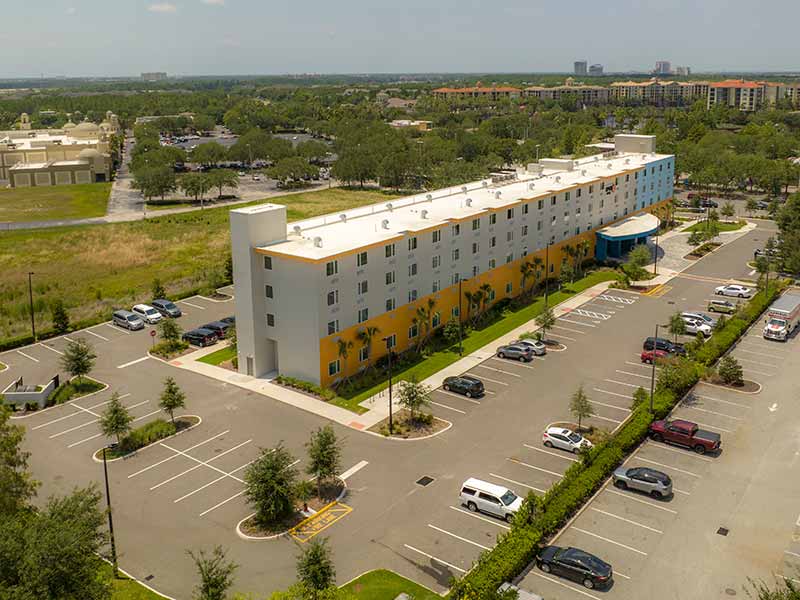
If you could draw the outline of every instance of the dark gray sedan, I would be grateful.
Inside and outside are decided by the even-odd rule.
[[[509,344],[511,345],[502,346],[497,349],[497,356],[500,358],[506,358],[516,360],[523,362],[529,362],[533,360],[534,353],[530,347],[516,344]]]
[[[636,467],[630,468],[623,466],[614,471],[613,476],[613,481],[615,486],[620,489],[631,489],[644,492],[656,498],[664,498],[672,495],[672,482],[669,476],[659,471],[645,467]]]

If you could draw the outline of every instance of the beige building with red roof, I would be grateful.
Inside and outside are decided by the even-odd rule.
[[[483,86],[481,82],[477,82],[476,86],[472,87],[456,88],[445,87],[434,89],[432,92],[435,98],[447,100],[455,98],[487,98],[494,100],[501,98],[519,97],[523,91],[518,88],[507,86]]]

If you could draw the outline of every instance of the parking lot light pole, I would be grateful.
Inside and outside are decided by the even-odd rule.
[[[462,280],[459,273],[458,290],[458,310],[459,332],[459,356],[463,356],[463,347],[462,340],[463,336],[462,329]]]
[[[35,321],[33,300],[32,291],[32,276],[35,274],[32,272],[28,272],[29,292],[29,303],[31,322],[32,332],[32,336],[35,343],[36,339]]]
[[[652,367],[651,374],[650,399],[650,413],[653,414],[654,412],[654,392],[655,382],[656,366],[657,344],[659,327],[661,327],[661,325],[657,323],[655,326],[655,336],[652,351],[652,358],[651,363]]]
[[[546,244],[545,265],[545,289],[544,293],[545,307],[549,306],[548,305],[549,275],[549,251],[550,243]]]
[[[388,399],[389,419],[389,434],[393,434],[393,416],[392,393],[392,347],[388,346],[392,336],[388,336],[381,339],[386,343],[388,354],[388,377],[389,395]]]
[[[657,226],[655,237],[655,248],[654,271],[654,275],[657,275],[658,253],[659,249],[658,241],[659,235],[659,229]],[[659,226],[660,228],[660,223]]]
[[[107,446],[103,446],[103,464],[108,517],[110,537],[111,550],[113,573],[114,578],[118,578],[118,568],[115,541],[110,495],[110,491],[108,478],[106,454]]]

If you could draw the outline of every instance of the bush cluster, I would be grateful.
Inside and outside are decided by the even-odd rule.
[[[133,430],[120,441],[120,451],[123,453],[130,453],[146,446],[154,442],[165,438],[176,433],[177,429],[175,425],[162,419],[157,419]]]
[[[276,383],[317,396],[326,401],[333,400],[336,396],[335,392],[329,389],[310,382],[291,377],[281,375],[275,378]]]

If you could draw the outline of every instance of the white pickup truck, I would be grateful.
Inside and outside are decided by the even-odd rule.
[[[785,341],[797,325],[800,320],[800,295],[789,293],[785,293],[773,303],[768,310],[765,325],[763,331],[763,338]]]

